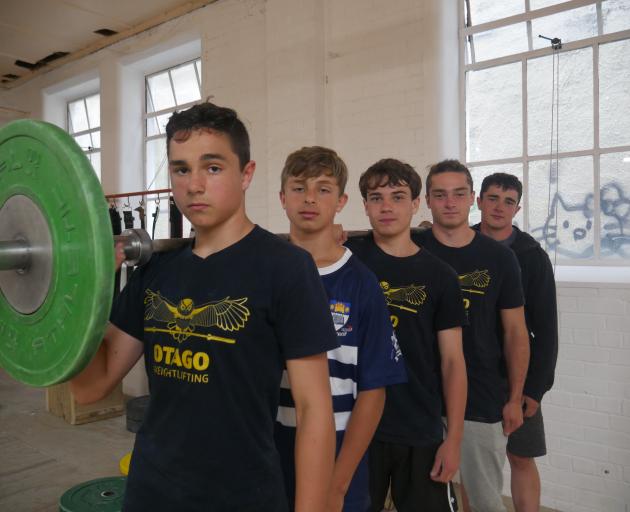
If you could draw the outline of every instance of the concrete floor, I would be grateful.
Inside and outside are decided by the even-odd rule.
[[[132,449],[134,435],[126,430],[124,416],[77,426],[73,426],[45,411],[45,390],[30,388],[15,381],[0,368],[0,512],[57,512],[59,498],[69,488],[80,483],[97,478],[119,475],[119,460]],[[513,511],[511,499],[504,498],[509,512]],[[543,507],[540,512],[554,512]]]
[[[134,435],[125,429],[125,416],[77,426],[68,425],[64,420],[45,412],[45,390],[29,388],[15,381],[0,369],[0,512],[57,512],[59,498],[67,490],[74,485],[100,477],[119,476],[119,460],[132,449]]]

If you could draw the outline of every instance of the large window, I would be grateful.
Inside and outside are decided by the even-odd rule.
[[[565,1],[551,0],[461,0],[462,15],[461,40],[463,55],[465,113],[464,134],[466,159],[478,190],[484,177],[494,172],[509,172],[520,177],[524,184],[523,209],[516,221],[534,236],[557,262],[565,264],[630,265],[630,85],[630,0]],[[550,41],[539,36],[562,39],[562,49],[553,49]],[[479,221],[479,212],[474,209],[470,221]]]
[[[72,101],[67,104],[67,115],[68,131],[72,136],[88,157],[100,181],[101,173],[101,164],[100,119],[100,94],[94,94],[89,96]]]
[[[186,109],[201,100],[201,63],[199,59],[147,76],[145,82],[145,185],[147,190],[165,189],[170,187],[167,165],[165,127],[173,111]],[[150,228],[153,221],[153,213],[159,211],[155,232],[155,238],[168,237],[168,200],[165,195],[158,200],[154,198],[148,203],[147,208],[148,223]],[[184,218],[184,235],[186,236],[191,227]]]

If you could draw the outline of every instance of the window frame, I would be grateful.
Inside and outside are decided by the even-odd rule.
[[[94,96],[99,96],[99,110],[100,108],[101,94],[99,90],[94,92],[91,92],[66,101],[66,130],[73,138],[84,135],[91,134],[97,132],[101,132],[101,124],[97,127],[91,127],[90,122],[90,118],[88,114],[87,99]],[[89,129],[74,132],[70,129],[71,125],[70,104],[78,102],[82,100],[85,110]],[[86,149],[81,148],[83,152],[88,158],[91,161],[90,155],[98,153],[100,154],[102,149],[100,146],[97,148],[90,146]],[[97,174],[100,182],[102,175],[102,164]]]
[[[630,29],[603,35],[602,0],[572,0],[534,10],[529,10],[530,0],[523,0],[524,12],[519,14],[469,27],[466,26],[466,0],[459,0],[459,38],[460,50],[459,55],[460,77],[459,83],[460,109],[460,155],[468,167],[480,167],[489,165],[512,164],[521,164],[523,171],[523,194],[522,201],[524,230],[529,231],[529,162],[551,160],[557,154],[530,155],[528,145],[528,130],[527,63],[531,59],[592,47],[593,97],[593,149],[576,151],[558,152],[557,158],[588,156],[593,157],[593,187],[594,203],[593,234],[593,257],[586,259],[571,259],[559,256],[550,251],[550,255],[558,264],[568,266],[586,266],[609,267],[630,266],[630,259],[602,259],[601,252],[600,157],[604,154],[630,152],[630,145],[600,148],[599,131],[599,45],[630,39]],[[521,62],[522,130],[522,154],[518,157],[472,161],[467,161],[467,111],[466,92],[467,72],[479,70]],[[533,50],[532,27],[532,20],[594,4],[596,6],[598,35],[594,37],[563,43],[561,49],[555,50],[550,47]],[[527,26],[528,42],[528,51],[478,62],[466,62],[468,53],[467,43],[470,37],[470,48],[473,61],[475,57],[472,35],[494,29],[505,27],[520,22],[525,22]]]
[[[147,125],[149,119],[180,110],[184,110],[199,103],[203,100],[200,71],[201,61],[201,56],[185,61],[154,72],[149,73],[144,75],[143,108],[143,181],[145,190],[149,190],[155,181],[149,183],[147,173],[147,143],[151,141],[163,138],[166,139],[166,135],[160,133],[150,136],[147,135]],[[147,108],[150,93],[148,85],[148,80],[157,75],[168,73],[171,90],[174,99],[176,100],[175,89],[171,75],[171,71],[192,63],[195,71],[195,75],[200,93],[200,99],[165,109],[148,113]],[[167,172],[167,179],[170,189],[170,179]]]

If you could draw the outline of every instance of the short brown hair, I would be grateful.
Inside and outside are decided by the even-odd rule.
[[[390,158],[380,160],[368,168],[360,177],[359,186],[363,199],[367,201],[367,195],[369,191],[382,186],[409,186],[411,193],[412,199],[416,199],[419,195],[422,188],[422,184],[420,176],[412,166],[399,160]]]
[[[482,183],[479,195],[482,199],[484,193],[492,186],[498,186],[504,191],[513,190],[517,192],[518,199],[517,204],[522,199],[522,182],[514,175],[506,173],[495,173],[485,177]]]
[[[287,180],[291,177],[311,178],[318,177],[322,175],[331,176],[336,180],[340,190],[340,194],[344,193],[348,178],[348,172],[346,164],[334,150],[319,146],[313,146],[309,147],[304,147],[292,153],[287,157],[281,176],[281,190],[284,190]]]
[[[448,159],[439,162],[431,166],[426,180],[427,194],[430,193],[432,177],[435,175],[447,172],[451,172],[464,174],[470,187],[471,193],[474,189],[472,176],[468,168],[456,159]]]
[[[225,134],[230,142],[233,151],[238,157],[241,171],[250,160],[250,142],[247,130],[235,111],[229,108],[221,107],[209,102],[205,102],[193,106],[185,110],[173,113],[166,126],[167,146],[167,153],[170,154],[170,142],[173,138],[176,142],[186,140],[194,130],[212,130]]]

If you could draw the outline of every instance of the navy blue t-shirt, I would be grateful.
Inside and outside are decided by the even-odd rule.
[[[381,293],[385,296],[391,319],[403,354],[408,376],[408,383],[388,387],[384,413],[375,436],[380,441],[421,447],[438,445],[443,439],[442,411],[443,407],[441,372],[441,363],[437,332],[462,326],[467,324],[457,275],[449,266],[423,248],[411,256],[397,257],[385,253],[375,242],[372,233],[364,237],[348,239],[347,244],[353,251],[376,275],[380,283]]]
[[[113,308],[111,320],[114,325],[144,343],[144,352],[151,397],[145,420],[136,438],[125,498],[124,511],[200,511],[278,512],[287,510],[280,458],[274,443],[274,428],[284,361],[322,353],[338,346],[325,292],[310,254],[256,226],[251,232],[238,242],[204,259],[194,255],[191,244],[175,251],[154,255],[149,263],[135,272]]]
[[[359,392],[388,386],[407,381],[400,350],[389,319],[386,305],[375,276],[348,249],[338,262],[328,267],[318,269],[328,297],[330,310],[340,347],[328,352],[329,369],[337,437],[337,453],[341,448],[346,427]],[[295,492],[294,446],[295,440],[295,411],[286,370],[282,382],[282,387],[276,427],[276,442],[281,455],[289,500],[292,504]],[[365,512],[369,506],[367,454],[359,464],[344,501],[344,512]]]
[[[513,252],[492,239],[477,232],[469,244],[463,247],[450,247],[440,243],[430,230],[411,235],[417,241],[454,269],[458,274],[469,324],[463,331],[463,339],[468,381],[468,397],[466,411],[466,420],[494,423],[502,420],[502,410],[508,398],[508,386],[501,327],[500,310],[521,307],[524,303],[519,264]]]

